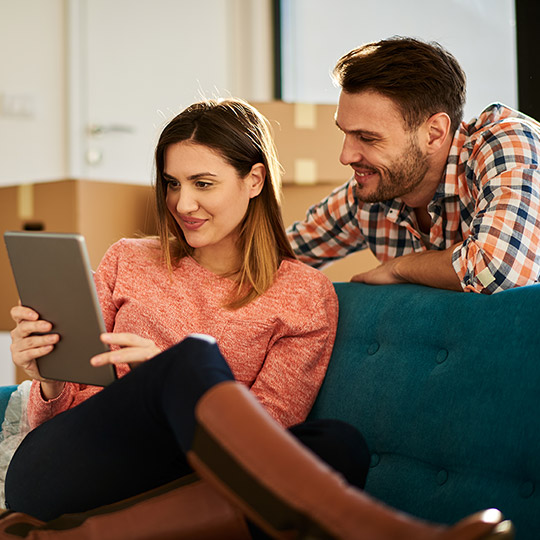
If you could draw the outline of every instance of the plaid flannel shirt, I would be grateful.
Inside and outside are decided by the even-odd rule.
[[[428,208],[432,220],[428,245],[422,240],[413,210],[398,199],[377,203],[363,203],[356,198],[354,178],[337,188],[324,200],[310,208],[304,221],[295,223],[288,228],[289,239],[299,259],[313,267],[322,267],[353,252],[369,248],[381,262],[412,252],[420,252],[428,249],[442,250],[455,246],[452,263],[465,291],[491,293],[536,282],[540,273],[540,123],[501,104],[491,104],[477,119],[461,124],[454,137],[443,178]]]

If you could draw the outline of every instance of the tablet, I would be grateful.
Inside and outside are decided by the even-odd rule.
[[[37,366],[41,376],[48,379],[74,382],[93,385],[105,386],[116,380],[116,373],[113,365],[94,367],[88,362],[92,356],[109,350],[108,346],[101,342],[100,335],[105,329],[85,242],[84,237],[79,234],[39,232],[16,232],[6,231],[4,237],[14,277],[22,305],[32,308],[39,314],[41,319],[51,322],[53,326],[51,333],[59,333],[60,339],[51,353],[37,359]]]

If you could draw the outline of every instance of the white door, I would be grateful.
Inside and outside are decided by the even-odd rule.
[[[238,95],[246,99],[269,99],[271,90],[269,43],[259,49],[258,64],[250,63],[252,46],[248,43],[255,35],[247,31],[249,19],[261,28],[269,28],[270,20],[266,17],[267,1],[253,3],[248,0],[71,0],[68,4],[69,51],[68,66],[70,89],[70,173],[74,178],[148,184],[152,176],[152,154],[157,137],[165,122],[187,105],[203,97]],[[263,86],[250,83],[263,79]]]

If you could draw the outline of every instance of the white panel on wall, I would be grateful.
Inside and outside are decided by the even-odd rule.
[[[449,0],[445,1],[417,0],[404,2],[400,0],[380,0],[373,2],[353,0],[282,0],[283,35],[283,98],[287,101],[301,101],[325,103],[337,103],[338,91],[332,84],[330,74],[338,58],[353,48],[366,42],[376,41],[395,35],[402,35],[437,41],[455,55],[468,76],[468,96],[465,112],[466,120],[475,116],[491,102],[500,101],[512,107],[517,107],[517,71],[514,0]]]
[[[72,26],[79,29],[79,67],[78,97],[82,111],[77,134],[82,138],[79,177],[93,179],[149,183],[151,178],[152,152],[154,142],[165,118],[196,99],[203,93],[210,93],[228,86],[229,56],[227,33],[227,14],[224,0],[202,0],[198,2],[179,2],[175,0],[143,0],[135,2],[128,0],[81,0],[70,7],[78,6],[79,21],[71,19]]]
[[[65,44],[64,19],[64,0],[0,0],[0,185],[13,185],[23,182],[54,180],[67,177],[65,64],[64,59]]]

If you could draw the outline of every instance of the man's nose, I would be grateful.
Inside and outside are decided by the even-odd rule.
[[[353,163],[357,163],[361,162],[363,158],[363,154],[359,145],[357,141],[353,137],[349,135],[345,135],[343,141],[341,153],[339,159],[342,165],[349,165]]]

